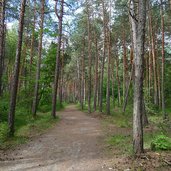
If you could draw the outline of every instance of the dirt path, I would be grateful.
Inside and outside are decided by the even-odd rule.
[[[29,170],[42,171],[93,171],[110,170],[110,167],[103,167],[109,159],[104,156],[103,145],[104,134],[101,128],[101,125],[99,120],[95,118],[92,118],[84,113],[77,110],[75,106],[68,106],[64,111],[60,112],[61,121],[51,130],[32,141],[11,152],[10,155],[11,160],[3,161],[0,162],[0,170],[5,171],[23,171]]]

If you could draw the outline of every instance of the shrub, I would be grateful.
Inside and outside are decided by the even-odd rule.
[[[0,123],[0,143],[4,143],[2,142],[6,141],[7,137],[8,137],[8,133],[9,131],[8,126],[6,122],[2,122],[4,123]]]
[[[164,135],[158,135],[151,143],[151,149],[154,150],[171,150],[171,138],[168,137]]]

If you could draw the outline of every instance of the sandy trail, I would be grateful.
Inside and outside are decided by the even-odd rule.
[[[82,112],[77,110],[75,106],[68,106],[65,110],[59,113],[61,120],[53,129],[51,129],[46,133],[40,136],[26,144],[13,151],[7,153],[12,160],[0,161],[0,171],[24,171],[28,170],[39,171],[39,170],[44,171],[94,171],[109,170],[109,167],[103,168],[108,159],[104,156],[103,145],[104,134],[102,130],[101,125],[99,120],[91,117]]]

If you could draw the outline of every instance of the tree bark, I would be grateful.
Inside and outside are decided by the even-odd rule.
[[[125,38],[126,40],[125,31],[123,31],[123,102],[125,99],[124,100],[125,96],[126,90],[128,78],[127,77],[127,67],[128,69],[127,62],[127,53],[126,46],[126,42]]]
[[[15,131],[14,129],[15,111],[16,105],[16,101],[18,85],[19,76],[20,64],[21,53],[22,45],[23,34],[24,22],[24,16],[25,12],[26,0],[22,0],[21,2],[21,6],[19,22],[18,34],[18,38],[16,54],[15,64],[14,68],[14,72],[12,82],[12,87],[11,91],[10,104],[8,116],[9,134],[11,136],[13,136]]]
[[[97,105],[97,100],[98,86],[98,70],[99,62],[98,64],[99,59],[98,48],[97,35],[95,35],[95,47],[96,51],[95,60],[95,78],[94,93],[94,111],[96,111]]]
[[[134,99],[133,118],[133,150],[135,155],[139,155],[144,152],[143,147],[143,125],[142,121],[143,111],[143,74],[144,70],[143,66],[144,60],[144,51],[145,33],[146,13],[146,0],[139,0],[138,5],[138,9],[136,9],[134,0],[130,1],[130,9],[131,21],[133,37],[134,53],[135,59],[134,57],[135,69],[135,74],[134,93]],[[138,19],[134,18],[137,13]]]
[[[152,79],[153,71],[152,73],[153,69],[153,65],[152,52],[151,39],[151,35],[150,30],[151,32],[150,27],[150,20],[148,17],[148,45],[149,49],[148,56],[148,65],[149,69],[147,70],[149,70],[148,75],[148,98],[150,102],[151,100],[152,90],[151,92],[152,88]]]
[[[2,81],[3,71],[4,55],[4,50],[5,34],[5,0],[2,0],[0,3],[0,97],[2,94]]]
[[[112,58],[111,61],[111,72],[112,86],[112,95],[113,107],[115,107],[115,93],[114,89],[115,85],[115,81],[114,77],[115,79],[114,74],[114,58]]]
[[[153,74],[154,78],[153,76],[154,80],[154,104],[158,105],[159,104],[158,99],[158,93],[157,78],[157,69],[156,65],[157,67],[156,59],[155,44],[154,31],[152,27],[152,17],[151,10],[149,10],[149,24],[151,36],[152,53],[152,57],[153,61],[152,60],[153,64]],[[151,6],[149,1],[149,3],[149,9]]]
[[[110,115],[110,81],[111,77],[110,79],[111,75],[110,77],[111,73],[110,69],[111,67],[110,68],[111,62],[111,39],[110,30],[108,30],[108,44],[107,42],[108,46],[108,54],[107,69],[107,86],[106,101],[107,104],[106,105],[106,110],[108,115]]]
[[[41,14],[40,29],[39,45],[38,48],[38,59],[37,63],[36,78],[35,86],[34,91],[34,95],[32,107],[32,112],[34,118],[36,115],[38,103],[38,96],[39,88],[40,72],[41,63],[42,53],[42,46],[43,32],[44,16],[44,10],[45,0],[42,0],[41,3]]]
[[[63,39],[62,52],[61,66],[60,79],[60,84],[59,99],[60,105],[62,108],[63,98],[63,94],[64,80],[63,73],[64,75],[64,41]]]
[[[82,65],[82,74],[81,89],[81,108],[83,111],[84,108],[84,104],[85,100],[84,96],[85,98],[85,93],[84,88],[85,90],[84,86],[85,88],[85,38],[83,38],[83,44],[82,59],[82,63],[81,61]]]
[[[165,110],[165,97],[164,88],[164,84],[165,68],[165,48],[164,50],[165,46],[165,42],[164,29],[164,20],[163,7],[162,2],[163,4],[163,0],[159,1],[161,2],[160,10],[161,16],[161,22],[162,38],[162,71],[161,86],[162,102],[162,110],[163,118],[164,120],[168,118],[168,117]]]
[[[88,90],[89,88],[88,95],[88,112],[91,113],[91,78],[92,72],[91,74],[92,65],[91,67],[92,63],[92,59],[91,48],[91,41],[92,43],[91,37],[91,33],[90,18],[90,14],[89,5],[87,1],[86,0],[87,6],[87,21],[88,37]]]
[[[60,11],[57,10],[58,1],[56,1],[55,8],[55,12],[57,16],[59,21],[58,28],[59,32],[58,39],[58,45],[56,59],[55,72],[54,85],[53,89],[52,102],[52,112],[51,114],[53,118],[56,118],[56,109],[57,95],[58,83],[59,79],[60,63],[61,46],[62,30],[63,15],[64,5],[64,0],[61,0],[60,5]]]
[[[35,36],[35,32],[36,18],[36,0],[34,0],[34,13],[33,24],[32,29],[31,42],[30,57],[30,72],[31,74],[31,69],[33,61],[34,49],[34,44]]]
[[[103,33],[104,37],[103,44],[103,54],[102,58],[101,71],[101,77],[100,88],[100,92],[99,97],[100,95],[99,100],[99,111],[102,112],[103,108],[103,89],[104,73],[104,68],[106,53],[106,20],[105,7],[104,0],[102,0],[102,4],[103,16]]]
[[[119,71],[119,64],[118,60],[119,60],[117,56],[116,63],[116,76],[118,84],[118,106],[122,105],[121,104],[121,95],[120,90],[121,92],[120,88],[120,84]]]

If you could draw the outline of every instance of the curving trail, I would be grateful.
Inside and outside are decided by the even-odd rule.
[[[104,140],[104,134],[102,130],[101,125],[99,120],[91,117],[82,112],[77,110],[75,106],[71,105],[73,106],[68,106],[65,110],[59,113],[61,120],[54,128],[49,130],[49,131],[17,149],[13,151],[8,152],[9,160],[5,161],[0,161],[0,171],[24,171],[28,170],[35,171],[93,171],[109,170],[109,167],[104,167],[109,159],[105,156],[103,151],[104,147],[103,138]]]

